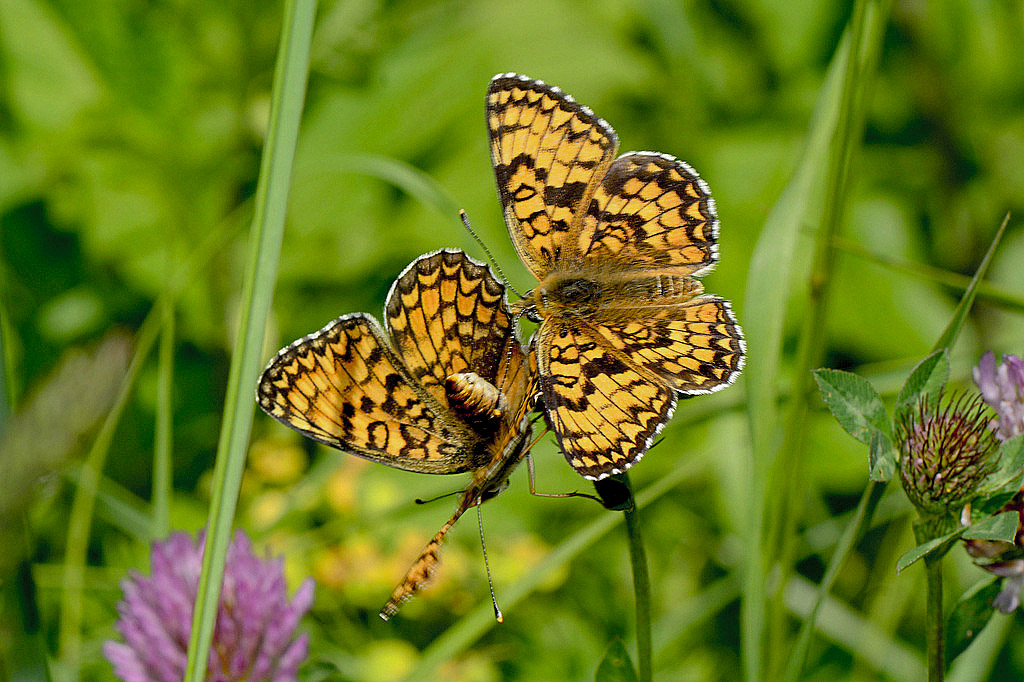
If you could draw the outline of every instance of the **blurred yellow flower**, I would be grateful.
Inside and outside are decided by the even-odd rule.
[[[248,468],[253,474],[264,482],[273,485],[288,485],[300,477],[306,467],[308,458],[305,452],[294,439],[279,437],[269,437],[256,440],[250,448],[248,460]]]

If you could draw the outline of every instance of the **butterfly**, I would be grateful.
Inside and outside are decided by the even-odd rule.
[[[558,88],[517,74],[499,74],[491,80],[485,103],[492,161],[509,234],[521,260],[540,283],[510,310],[540,323],[535,335],[539,382],[546,419],[569,463],[586,478],[598,480],[624,471],[641,458],[674,411],[678,395],[709,393],[731,384],[741,372],[746,354],[743,335],[726,300],[706,294],[696,276],[707,273],[718,261],[718,217],[708,186],[689,165],[669,155],[649,152],[630,152],[615,158],[619,140],[611,126]]]
[[[342,315],[324,328],[285,347],[270,362],[258,382],[257,399],[261,408],[274,419],[320,442],[370,460],[408,471],[438,474],[473,473],[450,520],[433,537],[379,614],[385,621],[429,581],[438,564],[439,549],[446,533],[464,512],[505,489],[510,474],[525,455],[530,434],[529,405],[535,390],[529,363],[517,338],[502,286],[485,266],[458,250],[442,250],[419,257],[401,273],[386,296],[384,330],[374,318],[364,313]]]

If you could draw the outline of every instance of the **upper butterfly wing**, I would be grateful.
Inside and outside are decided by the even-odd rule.
[[[257,386],[257,399],[261,408],[278,421],[320,442],[387,465],[412,471],[445,474],[466,471],[473,467],[469,455],[475,438],[462,423],[413,380],[403,363],[387,345],[379,325],[372,317],[358,313],[340,317],[318,332],[303,338],[281,350],[264,371]]]
[[[630,362],[628,356],[610,345],[598,330],[581,323],[575,325],[544,321],[536,336],[538,369],[547,419],[567,460],[584,477],[595,480],[626,470],[645,453],[653,439],[672,415],[677,395],[658,376]]]
[[[709,270],[717,261],[718,218],[714,201],[704,180],[686,163],[667,155],[648,152],[632,152],[615,159],[601,180],[573,237],[576,246],[573,252],[579,254],[578,262],[567,263],[568,267],[616,267],[623,270],[654,270],[680,275],[694,275]]]
[[[505,371],[507,363],[523,356],[506,306],[504,287],[493,276],[488,267],[457,250],[443,250],[419,257],[396,280],[388,296],[385,308],[386,325],[395,348],[414,379],[423,385],[440,404],[447,404],[444,384],[446,377],[471,370],[500,389],[505,389],[499,370]]]
[[[492,79],[488,91],[486,108],[492,159],[498,190],[512,242],[524,263],[539,280],[561,260],[563,250],[573,248],[567,239],[573,227],[574,218],[590,203],[590,198],[615,155],[619,141],[610,126],[556,87],[515,74],[500,74]]]

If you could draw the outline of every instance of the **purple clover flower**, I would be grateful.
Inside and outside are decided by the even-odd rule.
[[[298,667],[308,653],[308,634],[293,637],[299,621],[312,605],[314,582],[311,578],[304,581],[289,604],[281,559],[264,559],[257,557],[247,536],[239,529],[228,551],[226,568],[206,678],[215,682],[274,680],[295,680]],[[113,665],[117,676],[126,682],[177,682],[183,678],[205,542],[205,532],[195,541],[186,533],[173,533],[167,540],[152,544],[152,577],[134,572],[122,582],[124,598],[118,605],[119,619],[116,626],[125,642],[108,641],[103,644],[103,654]]]
[[[1004,441],[1024,431],[1024,359],[1014,355],[1004,355],[1001,363],[997,367],[993,351],[988,351],[981,358],[977,366],[973,368],[972,374],[984,401],[998,413],[999,417],[990,421],[990,427],[998,440]],[[1015,543],[993,541],[965,540],[966,549],[978,565],[998,576],[1005,578],[1000,594],[994,599],[993,606],[1005,614],[1012,613],[1020,604],[1021,591],[1024,586],[1024,559],[1021,552],[1024,547],[1024,491],[1021,491],[1001,511],[1017,511],[1020,517]]]
[[[1004,441],[1024,431],[1024,359],[1014,355],[1003,355],[1003,361],[996,367],[994,352],[988,351],[981,358],[978,365],[972,369],[972,374],[985,402],[998,412],[999,418],[992,421],[992,427],[998,439]]]

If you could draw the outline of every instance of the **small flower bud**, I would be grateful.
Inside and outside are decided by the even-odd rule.
[[[938,400],[923,399],[897,423],[896,435],[900,456],[900,471],[903,487],[912,503],[925,515],[934,515],[955,512],[970,500],[978,485],[993,468],[997,442],[988,427],[988,419],[981,396],[963,394],[941,406]]]

